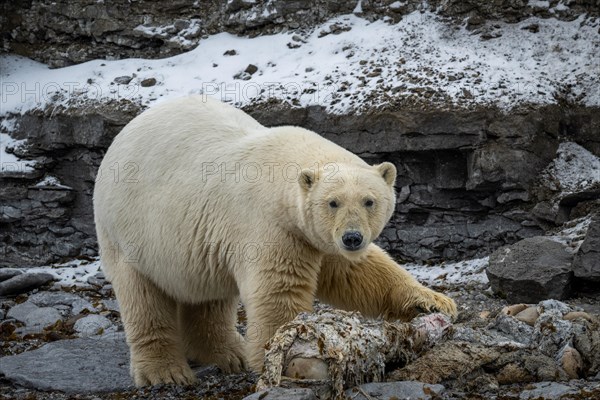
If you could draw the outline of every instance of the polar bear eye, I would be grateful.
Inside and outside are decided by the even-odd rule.
[[[338,203],[337,202],[332,200],[332,201],[329,202],[329,206],[332,208],[336,208],[338,207]]]
[[[368,200],[366,200],[364,204],[365,204],[366,207],[372,207],[374,205],[374,201],[370,199]]]

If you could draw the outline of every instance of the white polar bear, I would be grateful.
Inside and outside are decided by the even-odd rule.
[[[265,344],[278,327],[301,312],[311,310],[315,296],[336,306],[359,311],[368,316],[409,319],[422,310],[439,310],[455,316],[457,308],[452,300],[419,284],[381,249],[370,242],[378,236],[392,214],[395,204],[394,183],[397,171],[391,162],[370,166],[356,156],[309,130],[288,126],[267,129],[240,110],[200,95],[163,103],[143,113],[130,122],[115,139],[102,162],[94,193],[94,213],[103,269],[112,282],[120,307],[131,355],[131,373],[137,385],[165,383],[191,384],[196,379],[185,358],[202,363],[216,363],[223,371],[238,371],[248,365],[258,371],[262,366]],[[237,305],[240,297],[247,311],[248,329],[246,340],[236,332]]]

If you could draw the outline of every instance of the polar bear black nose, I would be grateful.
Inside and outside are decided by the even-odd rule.
[[[345,232],[342,238],[342,241],[347,250],[356,250],[360,248],[363,241],[363,237],[361,233],[357,231],[347,231],[349,232]]]

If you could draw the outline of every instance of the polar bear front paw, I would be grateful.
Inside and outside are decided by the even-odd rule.
[[[421,295],[417,299],[415,306],[416,310],[421,313],[425,312],[426,313],[439,312],[449,315],[452,319],[456,318],[458,313],[456,304],[453,299],[427,288],[424,288]]]
[[[141,387],[142,386],[164,384],[191,385],[197,383],[197,378],[187,363],[181,362],[174,362],[173,363],[140,361],[136,362],[131,362],[131,374],[134,380],[136,386]]]

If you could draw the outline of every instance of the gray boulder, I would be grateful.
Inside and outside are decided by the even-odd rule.
[[[351,399],[362,400],[376,399],[381,400],[404,399],[411,399],[411,400],[439,398],[445,390],[444,386],[437,384],[433,385],[415,381],[398,381],[400,382],[369,383],[359,386],[360,390],[357,388],[351,388],[346,391],[346,396]]]
[[[125,342],[124,335],[115,333],[105,338],[82,338],[70,340],[63,340],[49,343],[36,350],[26,352],[13,356],[3,357],[0,366],[0,374],[4,375],[6,380],[18,385],[39,390],[56,391],[62,391],[68,393],[79,393],[120,391],[132,388],[133,384],[129,374],[128,348]]]
[[[71,311],[72,315],[77,315],[81,313],[85,310],[87,309],[89,311],[94,311],[95,309],[92,304],[88,301],[84,299],[79,299],[81,300],[74,301],[71,305]]]
[[[32,295],[29,297],[29,301],[39,306],[50,306],[54,307],[62,305],[71,307],[71,314],[76,315],[80,313],[85,309],[89,311],[94,311],[95,309],[90,302],[75,294],[62,291],[51,292],[43,291]]]
[[[496,251],[490,256],[489,265],[486,271],[491,287],[494,292],[505,296],[510,303],[535,303],[547,299],[567,299],[571,292],[572,275],[571,264],[573,260],[573,255],[569,253],[565,245],[544,237],[533,237],[518,242],[513,245],[504,247]]]
[[[28,300],[35,304],[35,305],[43,307],[48,306],[64,305],[71,306],[73,303],[82,299],[81,297],[72,293],[61,291],[50,292],[48,291],[41,291],[30,296]]]
[[[112,322],[104,316],[91,314],[76,321],[74,325],[74,329],[82,336],[91,336],[101,334],[108,330],[113,326]]]
[[[536,399],[540,399],[551,400],[560,399],[564,396],[568,394],[573,394],[579,391],[578,390],[561,383],[553,382],[541,382],[533,384],[533,388],[525,390],[520,394],[519,399],[521,400]]]
[[[59,311],[51,307],[39,307],[29,301],[19,304],[18,304],[11,308],[7,314],[7,318],[13,318],[24,323],[27,328],[26,332],[35,332],[42,331],[44,327],[51,325],[62,319],[62,316]]]
[[[0,296],[13,295],[23,293],[41,286],[53,280],[54,279],[53,275],[46,273],[23,273],[15,276],[0,283]]]
[[[316,400],[317,398],[315,394],[311,389],[303,388],[295,388],[291,389],[279,387],[273,387],[253,394],[244,398],[243,400]]]
[[[597,283],[600,282],[600,219],[593,220],[589,227],[584,240],[575,256],[573,263],[573,271],[576,278]]]
[[[0,268],[0,282],[7,280],[23,273],[21,270],[10,268]]]

